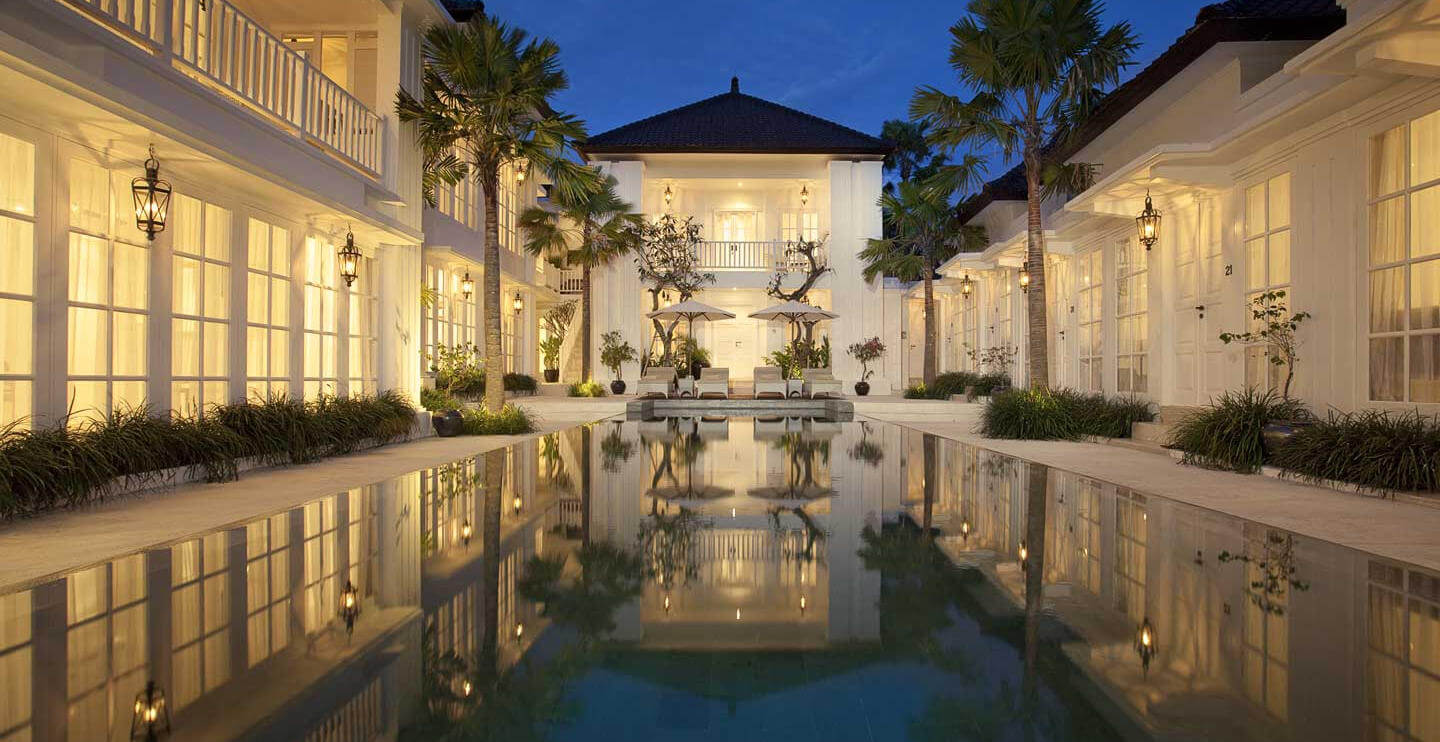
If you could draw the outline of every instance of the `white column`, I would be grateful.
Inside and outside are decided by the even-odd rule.
[[[830,235],[828,250],[834,271],[832,297],[835,309],[842,317],[831,325],[832,363],[835,375],[849,385],[861,377],[860,365],[844,351],[849,345],[871,336],[898,337],[887,333],[886,312],[883,306],[882,278],[866,283],[858,254],[864,248],[866,239],[881,237],[881,214],[878,201],[881,191],[881,163],[877,161],[834,161],[829,163]],[[871,380],[873,394],[886,394],[899,382],[892,374],[887,363]]]
[[[592,370],[598,380],[608,374],[599,364],[600,337],[607,331],[617,330],[642,354],[648,351],[650,334],[649,320],[644,316],[649,309],[633,260],[627,257],[618,259],[592,273],[592,300],[594,315],[592,326],[592,356],[595,366]],[[601,171],[616,176],[618,196],[638,211],[643,208],[643,194],[645,178],[645,163],[638,161],[600,162]],[[623,370],[625,377],[632,381],[638,377],[638,364],[626,366]]]
[[[382,245],[377,248],[379,314],[377,331],[379,348],[378,386],[381,391],[394,389],[407,395],[413,404],[418,405],[420,392],[421,342],[420,330],[421,314],[419,293],[422,279],[421,264],[421,247],[414,245]]]

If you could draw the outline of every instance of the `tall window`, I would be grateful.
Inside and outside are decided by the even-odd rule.
[[[1369,593],[1366,625],[1368,630],[1368,659],[1366,669],[1368,739],[1435,739],[1440,733],[1440,718],[1434,713],[1436,688],[1440,688],[1440,662],[1436,661],[1437,640],[1440,636],[1440,581],[1432,575],[1371,559],[1368,565]]]
[[[105,415],[118,408],[141,404],[146,397],[149,264],[150,254],[144,234],[135,229],[133,208],[129,208],[129,172],[110,172],[88,160],[77,158],[70,161],[69,184],[70,217],[68,239],[68,320],[67,397],[76,421]]]
[[[290,513],[283,513],[254,521],[246,525],[246,600],[248,665],[252,667],[290,644]]]
[[[1091,391],[1098,392],[1103,391],[1103,316],[1102,309],[1103,285],[1102,250],[1095,249],[1077,259],[1079,283],[1077,298],[1080,381]]]
[[[1287,306],[1294,307],[1293,297],[1290,290],[1290,175],[1283,174],[1245,189],[1245,251],[1247,270],[1247,301],[1266,291],[1285,290]],[[1254,346],[1246,349],[1246,385],[1263,388],[1279,388],[1283,383],[1283,367],[1269,363],[1264,347]],[[1263,329],[1250,320],[1252,331]]]
[[[518,170],[516,163],[509,163],[500,169],[498,180],[498,196],[497,201],[499,242],[501,247],[512,251],[519,252],[516,224],[516,220],[520,210],[519,201],[519,185],[516,179]]]
[[[0,739],[16,742],[32,739],[31,719],[33,707],[34,681],[33,661],[34,651],[32,643],[33,605],[32,591],[24,590],[0,596],[0,672],[8,680],[0,691]]]
[[[811,211],[790,211],[782,214],[782,220],[781,239],[787,242],[792,242],[802,239],[809,241],[819,240],[819,222],[818,213]]]
[[[348,292],[349,309],[348,316],[348,393],[352,395],[361,394],[375,394],[378,385],[377,362],[378,345],[375,332],[378,312],[378,298],[374,290],[375,276],[374,260],[361,257],[358,278]]]
[[[961,297],[959,301],[959,313],[961,328],[961,352],[966,354],[961,367],[972,370],[976,370],[974,361],[967,356],[970,350],[978,351],[979,336],[978,327],[979,303],[981,299],[973,293],[970,297]]]
[[[177,194],[172,207],[173,234],[172,295],[172,408],[183,414],[197,414],[208,406],[228,401],[228,319],[230,288],[230,259],[231,215],[228,210]]]
[[[437,210],[472,229],[478,229],[480,225],[479,187],[472,174],[453,185],[440,183],[435,188]]]
[[[1440,259],[1440,168],[1440,111],[1389,130],[1372,138],[1369,183],[1369,399],[1380,401],[1440,402]]]
[[[1148,276],[1145,251],[1135,238],[1125,238],[1116,244],[1116,279],[1117,381],[1117,391],[1123,393],[1145,393],[1148,389],[1148,366],[1147,362],[1148,338]]]
[[[178,711],[201,696],[225,683],[232,676],[230,631],[231,609],[230,577],[227,571],[230,556],[227,547],[230,533],[223,531],[175,545],[171,549],[171,623],[173,690],[170,697],[173,711]]]
[[[304,295],[305,310],[304,363],[304,398],[314,399],[322,395],[336,395],[338,386],[337,356],[338,332],[337,306],[339,294],[336,249],[329,241],[312,235],[306,239],[306,269]]]
[[[502,291],[501,298],[502,305],[501,314],[502,347],[505,373],[517,371],[516,364],[517,332],[520,316],[515,313],[512,304],[514,295]]]
[[[1147,573],[1148,520],[1145,497],[1122,488],[1117,494],[1115,501],[1116,526],[1115,591],[1115,609],[1126,614],[1137,626],[1146,614],[1145,597]]]
[[[433,293],[432,300],[425,308],[425,353],[433,357],[436,345],[441,344],[449,346],[477,343],[477,302],[478,292],[467,299],[461,290],[461,284],[464,272],[431,265],[426,268],[427,284]],[[476,277],[477,291],[479,281]]]
[[[1008,346],[1012,344],[1013,334],[1013,296],[1018,275],[1006,270],[1002,270],[997,281],[996,302],[994,310],[994,344],[1000,346]]]
[[[147,591],[144,555],[133,555],[70,575],[66,578],[67,630],[65,646],[67,685],[67,730],[70,739],[115,739],[114,729],[129,722],[124,714],[151,675],[148,671]]]
[[[33,411],[35,300],[36,288],[35,253],[35,147],[27,142],[0,133],[0,428],[20,420],[25,428]]]
[[[262,399],[272,395],[288,395],[290,373],[289,342],[290,338],[291,256],[289,230],[250,218],[248,226],[248,256],[246,396],[251,399]]]
[[[305,504],[303,511],[303,605],[304,629],[307,634],[322,630],[334,620],[339,592],[337,581],[339,577],[337,502],[335,495]]]

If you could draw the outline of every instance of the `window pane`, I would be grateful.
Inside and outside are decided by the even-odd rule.
[[[224,376],[227,372],[228,344],[227,327],[224,323],[206,322],[204,326],[204,344],[203,375],[207,377]]]
[[[69,312],[68,343],[68,370],[71,375],[102,375],[107,373],[109,326],[107,312],[103,310],[79,307],[70,307]]]
[[[106,171],[93,163],[79,159],[72,159],[70,170],[70,223],[73,227],[97,234],[106,234],[110,211],[109,177]]]
[[[271,314],[270,323],[274,325],[289,326],[289,308],[290,286],[287,280],[280,279],[271,279]]]
[[[32,353],[34,334],[33,304],[28,301],[0,298],[0,374],[31,374],[33,369]]]
[[[204,306],[205,316],[210,318],[223,319],[228,317],[229,297],[229,270],[227,266],[207,262],[204,267]]]
[[[109,297],[108,245],[104,240],[77,234],[71,234],[69,246],[69,297],[71,301],[87,303],[102,304],[108,303]]]
[[[1372,140],[1372,155],[1370,179],[1370,193],[1371,197],[1387,195],[1403,188],[1405,184],[1404,159],[1405,141],[1405,126],[1402,125],[1376,136]]]
[[[1436,213],[1440,208],[1440,185],[1411,193],[1410,209],[1411,219],[1410,252],[1411,257],[1419,257],[1440,253],[1440,213]]]
[[[204,233],[203,214],[203,204],[196,199],[182,194],[175,194],[170,209],[170,220],[173,231],[171,239],[172,250],[177,253],[183,253],[197,256],[203,254]]]
[[[147,315],[125,312],[113,312],[112,373],[117,376],[145,376],[147,363],[146,341]]]
[[[0,216],[0,292],[30,295],[34,293],[34,232],[32,223]],[[4,143],[4,137],[0,134],[0,148]],[[0,178],[0,189],[4,189],[3,178]],[[4,163],[0,160],[0,171],[3,171]]]
[[[172,286],[174,313],[199,316],[201,303],[201,264],[198,260],[177,256],[174,260]]]
[[[1380,265],[1395,262],[1403,259],[1406,253],[1405,246],[1405,200],[1403,196],[1390,199],[1371,206],[1370,225],[1370,265]]]
[[[148,270],[149,250],[145,248],[118,242],[114,245],[115,268],[114,275],[114,305],[122,307],[140,309],[148,308]]]
[[[31,143],[0,133],[0,208],[23,214],[34,215],[35,164],[34,147]]]
[[[1410,329],[1428,329],[1440,327],[1440,260],[1432,260],[1414,264],[1411,268]]]
[[[1273,234],[1269,237],[1268,258],[1269,285],[1284,285],[1290,283],[1290,231],[1286,230]]]
[[[171,403],[172,409],[184,416],[195,416],[201,409],[200,383],[196,381],[177,381],[172,383],[171,396]]]
[[[172,374],[177,377],[198,377],[200,373],[200,324],[197,320],[183,319],[174,319],[172,325]]]
[[[253,270],[262,271],[270,270],[270,250],[269,245],[270,229],[268,224],[252,218],[247,221],[248,233],[247,243],[248,247],[247,256],[248,267]]]
[[[274,273],[286,276],[290,275],[290,258],[289,235],[288,230],[278,227],[273,227],[271,249],[272,253],[271,266],[270,270]]]
[[[289,372],[289,332],[284,330],[271,330],[271,348],[270,353],[271,361],[270,376],[280,378],[288,376]]]
[[[1265,214],[1266,202],[1266,193],[1264,183],[1245,189],[1245,236],[1249,237],[1261,234],[1266,230],[1266,218]]]
[[[247,275],[247,307],[246,320],[251,323],[267,323],[269,319],[269,311],[268,307],[270,286],[269,280],[265,275],[252,272]]]
[[[226,209],[210,204],[206,204],[205,211],[205,231],[204,256],[209,259],[224,262],[228,262],[230,258],[231,226],[230,212]]]
[[[67,406],[69,411],[73,413],[71,420],[72,424],[82,422],[88,419],[97,419],[105,414],[109,409],[108,404],[107,383],[102,381],[72,381],[67,386]]]
[[[1440,402],[1440,335],[1433,334],[1410,337],[1410,359],[1409,363],[1410,375],[1410,402]]]
[[[1369,373],[1370,399],[1376,401],[1402,401],[1404,380],[1404,353],[1403,338],[1372,338],[1370,342],[1369,365]]]
[[[1267,230],[1274,230],[1290,226],[1290,204],[1291,198],[1290,187],[1291,183],[1289,173],[1272,178],[1268,183],[1268,203]]]
[[[1245,246],[1247,266],[1247,289],[1260,289],[1268,285],[1267,274],[1267,262],[1265,252],[1265,238],[1261,237],[1247,242]]]
[[[0,426],[9,425],[17,421],[29,418],[33,413],[33,385],[31,381],[9,380],[0,380]],[[30,425],[22,423],[18,427],[26,430]]]
[[[1370,331],[1375,332],[1390,332],[1404,330],[1404,267],[1397,267],[1370,272]]]
[[[268,362],[267,351],[269,343],[268,331],[262,327],[248,327],[247,332],[246,355],[246,375],[252,378],[267,376]]]
[[[1440,177],[1440,110],[1411,122],[1410,163],[1410,181],[1411,185],[1424,183]]]

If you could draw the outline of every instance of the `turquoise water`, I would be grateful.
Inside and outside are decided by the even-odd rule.
[[[1420,569],[888,424],[775,418],[702,418],[598,423],[314,500],[296,508],[125,556],[0,596],[0,740],[129,739],[138,694],[151,682],[165,701],[154,732],[175,739],[807,740],[1427,739],[1440,732],[1440,580]],[[360,608],[347,627],[344,604]]]

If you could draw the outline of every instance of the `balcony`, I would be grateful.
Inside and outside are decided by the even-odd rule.
[[[580,294],[582,290],[583,277],[581,269],[577,268],[568,268],[564,269],[557,269],[559,277],[558,291],[562,294]]]
[[[54,0],[60,4],[72,7],[187,75],[370,176],[379,177],[382,165],[382,119],[269,31],[224,0]]]
[[[703,241],[698,247],[698,256],[701,269],[708,271],[764,271],[769,272],[803,270],[808,266],[802,255],[786,253],[792,243],[782,240],[764,241]]]

